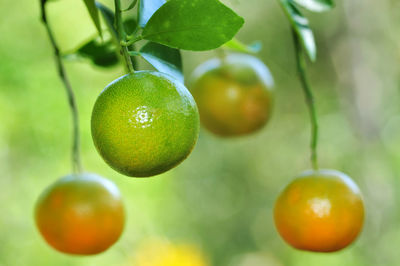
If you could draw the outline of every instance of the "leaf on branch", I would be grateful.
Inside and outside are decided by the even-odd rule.
[[[137,21],[132,17],[127,17],[123,22],[124,27],[125,31],[128,35],[130,35],[134,33],[137,27]]]
[[[100,12],[108,29],[109,29],[112,35],[115,40],[119,40],[118,34],[116,29],[114,25],[114,12],[110,9],[104,5],[99,2],[96,2],[96,6]]]
[[[129,5],[130,6],[122,11],[125,11],[123,12],[128,11],[134,8],[138,0],[132,0],[132,3]]]
[[[184,79],[182,71],[182,61],[180,51],[176,49],[172,48],[157,43],[149,42],[143,46],[140,50],[140,55],[148,62],[159,71],[170,75],[174,77],[183,83]]]
[[[333,0],[293,0],[293,2],[309,10],[309,11],[318,12],[322,12],[331,10],[334,6],[334,4]]]
[[[84,44],[75,52],[78,56],[90,59],[95,65],[103,67],[108,67],[116,65],[119,61],[116,49],[111,40],[106,42],[104,42],[97,37],[92,39]]]
[[[89,12],[90,16],[92,20],[95,25],[96,28],[100,35],[101,36],[102,34],[100,22],[98,11],[98,10],[96,7],[96,5],[95,0],[84,0],[86,6]]]
[[[311,61],[315,61],[317,52],[316,47],[314,36],[312,30],[310,29],[308,19],[303,16],[295,5],[291,1],[287,0],[280,0],[280,3],[293,28],[300,39],[303,47],[305,50]]]
[[[229,8],[217,0],[169,0],[154,13],[147,23],[142,33],[143,38],[155,42],[174,48],[181,49],[198,51],[215,49],[233,38],[234,36],[242,26],[244,22],[243,18],[238,15]]]
[[[115,43],[118,45],[119,41],[119,37],[116,29],[114,25],[114,21],[115,17],[113,11],[104,5],[99,2],[96,2],[96,5],[102,15],[107,27],[109,30]],[[136,20],[135,22],[134,18],[128,17],[124,22],[124,26],[128,33],[131,28],[135,28],[137,27],[132,25],[136,25]],[[136,68],[137,64],[136,59],[133,57],[131,57],[134,68]],[[118,55],[117,53],[120,51],[116,51],[117,57]],[[131,49],[133,48],[133,44],[130,48]]]
[[[138,16],[139,26],[142,28],[144,28],[148,21],[151,17],[162,5],[166,3],[166,0],[139,0]]]
[[[258,41],[251,43],[253,44],[247,45],[239,41],[238,39],[234,38],[233,39],[229,41],[222,46],[225,50],[226,49],[238,52],[251,53],[257,53],[261,50],[262,46],[262,42]]]

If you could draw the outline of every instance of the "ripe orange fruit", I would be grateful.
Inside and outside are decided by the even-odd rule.
[[[36,204],[35,213],[35,218],[36,224],[41,234],[50,245],[57,250],[65,253],[87,255],[96,254],[104,251],[116,242],[120,236],[123,230],[125,217],[123,205],[119,191],[115,184],[106,179],[94,174],[81,174],[77,175],[68,175],[58,180],[43,192]]]
[[[278,231],[285,241],[297,249],[320,252],[333,252],[344,248],[354,241],[360,232],[363,224],[364,216],[364,209],[363,200],[359,189],[353,180],[343,173],[333,170],[318,170],[316,171],[306,171],[288,185],[280,195],[276,202],[274,210],[275,225]]]
[[[193,83],[191,90],[199,108],[201,122],[207,129],[215,134],[226,137],[231,136],[237,136],[252,133],[263,127],[269,119],[271,114],[273,79],[267,67],[258,59],[253,56],[242,54],[232,54],[227,56],[222,60],[218,58],[212,59],[202,64],[194,72]]]
[[[112,168],[121,173],[129,176],[144,177],[160,174],[174,167],[184,160],[191,152],[197,140],[199,131],[199,117],[196,104],[192,96],[183,84],[166,74],[153,71],[137,71],[126,75],[110,83],[102,92],[97,99],[93,109],[91,124],[93,141],[98,151],[103,158]]]

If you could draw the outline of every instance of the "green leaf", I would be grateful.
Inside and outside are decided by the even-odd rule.
[[[166,45],[173,48],[198,51],[215,49],[233,38],[237,31],[242,27],[244,20],[228,7],[216,0],[170,0],[158,9],[150,19],[146,25],[142,33],[143,38],[155,42]]]
[[[280,3],[293,28],[300,39],[303,47],[308,55],[311,61],[315,61],[316,57],[316,46],[314,36],[312,30],[310,29],[308,20],[302,15],[296,6],[291,2],[287,0],[280,0]]]
[[[160,72],[166,73],[174,77],[183,83],[184,79],[182,71],[182,61],[180,51],[176,49],[172,48],[157,43],[149,42],[143,46],[140,50],[140,55]]]
[[[309,11],[318,12],[322,12],[331,10],[334,6],[334,2],[331,0],[293,0],[293,2],[309,10]]]
[[[118,34],[116,29],[114,25],[114,15],[113,11],[104,5],[99,2],[96,2],[96,6],[100,12],[105,22],[107,27],[115,40],[119,40]]]
[[[138,16],[139,26],[142,28],[144,28],[148,21],[151,17],[162,5],[166,3],[166,0],[139,0]]]
[[[92,20],[94,23],[101,37],[102,34],[100,22],[98,11],[98,10],[96,7],[95,0],[84,0],[86,6],[88,10]]]
[[[129,5],[130,6],[122,11],[125,11],[123,12],[128,11],[134,8],[138,0],[132,0],[132,3]]]
[[[76,54],[82,57],[90,59],[94,64],[100,66],[104,67],[108,67],[116,65],[119,61],[118,56],[116,52],[116,48],[111,41],[104,42],[97,37],[82,45],[76,52]]]
[[[225,49],[231,50],[239,52],[248,53],[257,53],[261,50],[262,46],[261,42],[259,41],[253,42],[252,44],[248,45],[245,44],[239,41],[238,39],[234,38],[233,39],[224,44],[222,47]]]
[[[123,22],[125,31],[128,35],[130,35],[135,32],[135,31],[137,27],[137,23],[135,19],[136,18],[131,17],[127,17]]]

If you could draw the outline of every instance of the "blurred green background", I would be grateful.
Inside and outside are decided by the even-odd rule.
[[[318,61],[309,67],[310,78],[314,87],[320,122],[320,165],[325,168],[332,168],[348,173],[359,185],[364,194],[367,214],[363,231],[356,243],[339,253],[321,254],[297,251],[285,244],[278,235],[273,225],[272,208],[279,191],[298,174],[309,167],[309,120],[301,89],[296,75],[292,42],[288,23],[276,1],[236,0],[223,1],[245,18],[246,23],[237,36],[242,42],[263,41],[263,49],[258,56],[268,65],[276,81],[274,115],[267,127],[254,135],[232,139],[221,139],[203,130],[193,154],[178,167],[162,175],[147,179],[136,179],[123,176],[110,169],[97,154],[91,139],[89,122],[92,107],[99,92],[111,81],[123,73],[122,67],[102,69],[85,62],[66,62],[67,70],[76,93],[80,114],[83,160],[86,170],[110,178],[119,186],[124,197],[127,214],[127,224],[121,239],[105,253],[90,257],[68,256],[57,252],[48,246],[36,230],[33,219],[33,210],[36,199],[45,187],[70,171],[71,118],[62,84],[57,77],[52,52],[46,32],[39,19],[39,1],[4,1],[0,1],[0,217],[0,265],[135,265],[135,257],[143,250],[142,243],[150,239],[161,239],[175,245],[190,245],[205,258],[203,262],[182,265],[246,266],[399,265],[400,225],[399,193],[400,151],[400,2],[393,0],[365,0],[337,1],[337,7],[331,12],[323,14],[305,13],[310,19],[318,44]],[[95,32],[82,1],[63,0],[49,3],[49,19],[63,52],[72,50]],[[188,78],[192,70],[206,59],[216,56],[215,52],[183,52],[185,74]],[[150,256],[160,256],[160,250],[153,248]],[[111,7],[111,1],[101,1]],[[145,63],[140,68],[150,68]]]

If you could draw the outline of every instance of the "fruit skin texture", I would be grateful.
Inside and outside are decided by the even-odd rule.
[[[115,184],[108,180],[97,175],[87,174],[71,175],[65,176],[54,183],[43,192],[36,204],[35,213],[35,218],[36,224],[40,232],[47,242],[55,249],[64,253],[82,255],[88,255],[97,254],[106,250],[117,241],[123,230],[125,218],[124,209],[119,191]]]
[[[115,170],[128,176],[139,177],[153,176],[164,172],[174,167],[184,160],[191,152],[197,140],[199,132],[199,115],[195,101],[184,85],[167,74],[153,71],[137,71],[133,73],[125,75],[109,84],[102,92],[97,99],[92,114],[91,126],[93,141],[98,151],[105,161]]]
[[[354,241],[360,232],[363,224],[364,216],[364,206],[362,196],[359,189],[352,179],[343,173],[333,170],[313,170],[311,171],[306,171],[288,185],[280,195],[276,202],[274,210],[275,225],[278,231],[285,241],[297,249],[320,252],[333,252],[344,248]]]
[[[198,105],[202,125],[210,131],[219,136],[225,137],[245,135],[256,131],[260,129],[266,124],[271,114],[273,94],[272,96],[273,79],[268,69],[260,60],[253,56],[242,54],[230,54],[223,59],[215,58],[205,62],[194,71],[193,78],[194,82],[191,86],[191,91]]]

